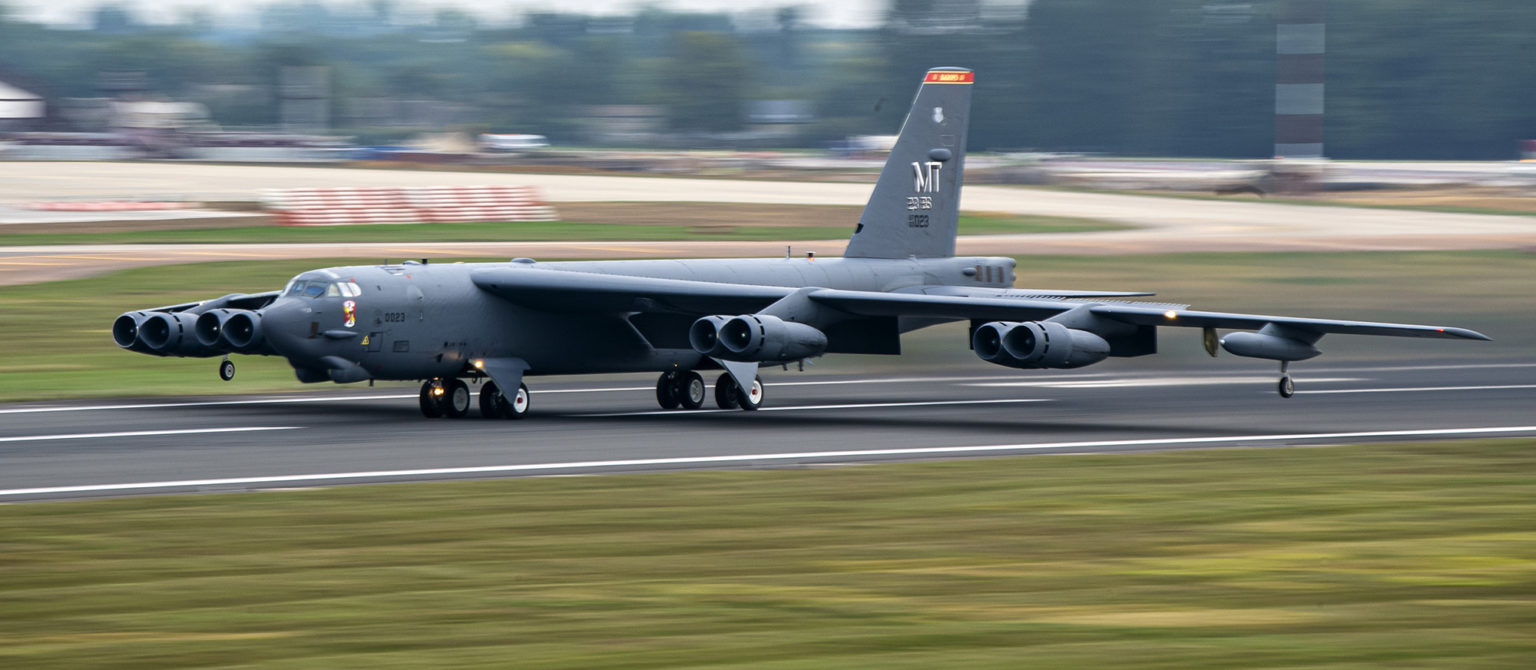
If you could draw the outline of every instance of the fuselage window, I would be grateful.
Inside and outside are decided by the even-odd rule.
[[[339,288],[336,283],[327,283],[325,286],[325,295],[328,297],[337,297],[341,295]]]
[[[318,281],[310,281],[306,283],[303,294],[307,297],[319,297],[325,293],[328,282]]]

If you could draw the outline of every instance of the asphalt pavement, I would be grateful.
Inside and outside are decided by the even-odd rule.
[[[1306,364],[1295,367],[1298,395],[1288,400],[1276,396],[1276,371],[1261,363],[1223,359],[1195,369],[1115,361],[1081,371],[1011,371],[983,366],[910,375],[765,371],[766,401],[763,410],[661,410],[655,405],[652,376],[531,378],[532,413],[522,421],[479,418],[425,419],[417,411],[414,387],[325,386],[303,393],[269,396],[119,399],[0,405],[0,502],[191,492],[226,492],[385,482],[585,474],[709,468],[771,468],[1027,454],[1124,452],[1195,448],[1307,446],[1536,435],[1536,359],[1416,364]]]

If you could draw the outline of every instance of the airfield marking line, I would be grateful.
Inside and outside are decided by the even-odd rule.
[[[242,427],[209,428],[111,432],[18,436],[0,437],[0,443],[42,441],[154,436],[184,435],[199,434],[249,432],[288,430],[299,429],[295,426],[250,426]]]
[[[1146,387],[1160,387],[1257,384],[1274,382],[1274,377],[1241,376],[1219,377],[1155,377],[1085,380],[1074,380],[1070,379],[1031,381],[975,383],[964,384],[968,386],[993,388],[1026,387],[1057,389],[1135,388]],[[1307,383],[1338,383],[1360,381],[1356,378],[1339,377],[1335,378],[1308,378]]]
[[[1414,387],[1392,388],[1345,389],[1316,390],[1299,391],[1298,394],[1318,395],[1325,394],[1351,394],[1374,393],[1465,391],[1500,390],[1536,389],[1536,384],[1525,384],[1523,385],[1499,385],[1465,386]]]
[[[352,481],[408,477],[496,474],[568,470],[593,470],[607,468],[706,465],[811,459],[819,460],[882,456],[928,456],[1029,451],[1033,450],[1240,444],[1372,438],[1402,438],[1536,434],[1536,426],[1499,427],[1374,431],[1141,439],[940,447],[896,448],[890,449],[746,454],[736,455],[573,462],[309,474],[46,487],[0,490],[0,497],[73,493],[124,491],[182,487],[232,486],[329,481]]]
[[[1504,364],[1461,364],[1402,366],[1365,367],[1353,367],[1321,368],[1322,371],[1333,373],[1350,372],[1384,372],[1478,369],[1522,368],[1536,367],[1536,363],[1508,363]]]
[[[12,409],[0,409],[0,414],[11,414],[140,409],[180,408],[191,407],[255,405],[270,404],[305,403],[364,400],[375,400],[417,398],[417,393],[394,395],[373,395],[273,398],[238,400],[132,404],[112,405],[16,408]]]
[[[810,405],[761,407],[757,412],[842,409],[864,409],[964,405],[1048,402],[1048,399],[980,399],[972,400],[906,402]],[[659,410],[636,412],[589,414],[573,414],[573,416],[592,417],[621,417],[663,415],[675,415],[732,412],[739,412],[739,409],[695,409],[693,410]]]

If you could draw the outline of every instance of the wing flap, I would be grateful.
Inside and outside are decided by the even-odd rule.
[[[1198,311],[1162,310],[1135,305],[1099,304],[1091,309],[1097,315],[1137,325],[1255,330],[1273,324],[1320,334],[1343,334],[1453,339],[1492,340],[1487,335],[1467,329],[1440,326],[1305,318]]]

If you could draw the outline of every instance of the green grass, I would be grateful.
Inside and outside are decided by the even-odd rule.
[[[1528,357],[1536,344],[1529,291],[1536,277],[1536,255],[1517,251],[1480,252],[1217,254],[1120,257],[1020,257],[1019,286],[1044,289],[1154,290],[1159,298],[1212,310],[1453,325],[1481,330],[1498,340],[1493,343],[1337,336],[1323,340],[1321,348],[1330,354],[1369,358],[1458,359],[1481,356]],[[245,292],[277,289],[303,269],[378,261],[309,259],[277,262],[229,262],[139,268],[101,277],[0,288],[0,344],[0,401],[133,395],[176,395],[301,389],[284,360],[274,357],[235,356],[240,371],[234,384],[218,381],[214,359],[164,358],[122,351],[111,342],[110,325],[120,312]],[[835,370],[844,365],[889,365],[911,370],[922,365],[989,369],[970,354],[962,333],[937,328],[904,337],[906,357],[832,357],[821,362],[824,370]],[[1161,346],[1164,358],[1183,357],[1193,364],[1201,355],[1198,331],[1165,328]]]
[[[1170,668],[1527,668],[1536,649],[1536,440],[1392,446],[1201,451],[1132,455],[1034,457],[792,471],[716,472],[351,487],[313,491],[141,498],[0,507],[0,664],[13,668],[338,668],[508,667],[525,668]]]
[[[838,239],[847,238],[856,222],[856,212],[846,225],[797,226],[712,224],[708,226],[592,223],[580,222],[496,222],[299,227],[268,225],[241,227],[122,231],[93,233],[20,233],[0,234],[0,246],[91,244],[292,243],[347,242],[600,241],[689,240],[737,240],[741,241]],[[1118,230],[1128,226],[1105,221],[1067,217],[968,214],[960,217],[960,234],[1024,234]]]

